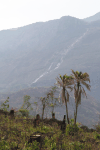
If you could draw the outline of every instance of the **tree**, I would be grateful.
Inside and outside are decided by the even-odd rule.
[[[1,110],[7,111],[8,107],[9,109],[9,104],[5,104],[8,102],[9,102],[9,97],[7,97],[7,100],[3,103],[1,105]]]
[[[55,102],[57,102],[59,98],[54,97],[56,91],[58,87],[56,86],[52,86],[51,89],[47,94],[48,99],[50,99],[49,102],[49,106],[53,107],[52,108],[52,115],[54,112],[54,107],[58,104]],[[51,103],[50,101],[51,99]]]
[[[90,92],[90,88],[91,86],[85,82],[87,82],[87,80],[90,84],[90,79],[88,74],[85,72],[86,73],[78,72],[79,71],[74,72],[74,70],[72,70],[72,75],[74,79],[74,94],[76,106],[75,105],[76,109],[75,107],[76,110],[74,112],[74,124],[76,124],[77,114],[78,105],[81,104],[81,95],[85,95],[87,99],[87,96],[85,91],[82,85],[84,85]]]
[[[23,113],[22,114],[22,116],[29,116],[29,110],[26,110],[30,107],[31,110],[33,110],[32,106],[31,108],[31,103],[29,101],[31,97],[27,95],[25,95],[24,98],[24,102],[20,109],[19,108],[19,112]]]
[[[52,100],[51,101],[51,103],[49,100],[49,106],[53,107],[52,108],[52,116],[54,112],[54,107],[57,106],[58,106],[57,103],[59,99],[60,98],[56,98],[55,96],[55,92],[57,92],[58,87],[56,86],[52,86],[51,89],[47,94],[48,99]]]
[[[42,110],[42,119],[43,121],[44,111],[44,110],[46,106],[46,99],[47,101],[46,97],[42,97],[39,99],[41,99],[43,107]]]
[[[67,74],[63,75],[62,77],[61,74],[59,79],[58,77],[56,78],[57,82],[57,86],[58,84],[61,88],[62,86],[62,102],[65,103],[66,107],[66,111],[67,121],[69,125],[68,109],[67,104],[68,101],[69,103],[69,94],[67,89],[66,91],[66,88],[72,90],[73,89],[71,85],[73,85],[74,81],[73,83],[73,77],[71,76],[67,76]],[[66,99],[66,95],[67,93],[67,97]]]
[[[38,107],[37,109],[38,106],[38,103],[36,102],[33,103],[36,105],[35,113],[35,117],[36,115]]]

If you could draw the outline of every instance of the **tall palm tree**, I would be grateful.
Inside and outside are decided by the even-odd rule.
[[[59,79],[58,77],[56,78],[57,82],[57,86],[58,84],[61,88],[62,86],[62,103],[65,103],[66,107],[66,111],[67,121],[69,125],[68,109],[67,102],[69,102],[69,94],[67,89],[66,91],[66,86],[68,90],[69,88],[70,90],[74,89],[70,86],[73,85],[73,77],[71,76],[67,76],[67,74],[64,75],[62,77],[61,74]],[[66,92],[67,94],[67,99],[66,96]]]
[[[81,95],[85,95],[87,99],[87,96],[85,91],[82,85],[84,85],[90,92],[90,87],[91,87],[87,82],[86,84],[87,80],[90,84],[90,79],[88,74],[86,72],[84,73],[76,71],[75,73],[73,69],[72,71],[72,75],[74,79],[74,94],[76,106],[74,107],[76,107],[76,111],[74,113],[74,124],[76,124],[77,114],[78,105],[81,104]]]

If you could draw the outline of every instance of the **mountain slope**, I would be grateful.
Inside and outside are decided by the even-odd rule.
[[[87,23],[82,20],[70,16],[66,16],[59,19],[46,22],[45,23],[41,22],[33,24],[13,30],[8,30],[0,31],[0,72],[1,70],[0,79],[0,91],[3,92],[12,91],[16,91],[27,87],[52,86],[56,82],[55,78],[60,74],[66,74],[64,73],[71,74],[71,69],[89,73],[91,81],[92,88],[91,89],[91,95],[98,100],[100,96],[99,88],[100,82],[99,78],[100,54],[100,26],[99,28],[100,21],[93,22],[91,23]]]
[[[94,15],[90,17],[83,19],[83,20],[87,22],[91,22],[95,21],[100,20],[100,12],[99,12]]]
[[[91,82],[91,92],[87,92],[90,94],[95,98],[98,100],[99,100],[100,95],[99,91],[100,85],[100,81],[99,77],[100,73],[99,69],[100,63],[100,29],[98,25],[100,22],[99,20],[98,23],[92,23],[88,25],[88,29],[78,38],[73,42],[70,44],[69,48],[67,48],[61,51],[61,53],[59,53],[61,59],[63,58],[63,62],[62,60],[59,60],[58,68],[50,72],[49,71],[50,82],[56,82],[55,78],[60,74],[64,75],[65,73],[69,74],[71,73],[71,69],[89,73]],[[49,82],[48,78],[48,75],[45,75],[47,76],[43,76],[38,82],[35,82],[39,85],[38,86],[44,82],[44,80],[46,84],[47,83]],[[64,56],[61,55],[64,54]],[[49,85],[51,83],[47,84]]]
[[[41,74],[45,73],[51,65],[52,61],[53,63],[51,69],[56,67],[59,62],[62,51],[63,51],[67,48],[78,38],[85,32],[88,24],[78,19],[71,17],[62,17],[61,19],[47,22],[43,23],[38,23],[23,27],[16,30],[12,30],[2,31],[0,33],[0,67],[2,74],[0,74],[0,80],[1,90],[3,91],[7,89],[13,90],[15,88],[19,89],[25,87],[26,87],[36,80]]]

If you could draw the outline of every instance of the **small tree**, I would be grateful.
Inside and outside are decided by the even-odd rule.
[[[48,97],[41,97],[40,99],[42,103],[42,119],[43,121],[44,111],[45,107],[48,105],[47,98]]]
[[[7,97],[7,100],[3,103],[1,105],[1,110],[8,111],[7,109],[9,108],[9,104],[5,104],[8,102],[9,102],[9,97]]]
[[[31,103],[29,101],[31,97],[27,95],[25,95],[24,98],[24,102],[20,109],[19,108],[19,112],[23,113],[22,114],[22,116],[27,116],[28,118],[29,114],[29,110],[27,110],[30,106],[30,110],[33,110],[32,106],[31,108]]]
[[[55,97],[55,93],[57,92],[58,87],[56,86],[52,86],[50,92],[47,93],[47,96],[49,100],[49,106],[52,107],[52,116],[54,112],[54,107],[56,106],[60,106],[56,103],[60,101],[58,100],[60,99]],[[59,103],[59,104],[60,104],[61,103]]]
[[[38,104],[37,102],[34,102],[35,106],[36,105],[35,115],[36,117],[36,115]]]

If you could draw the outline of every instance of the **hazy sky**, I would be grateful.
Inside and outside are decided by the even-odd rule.
[[[99,12],[100,12],[100,0],[0,0],[0,30],[6,29],[15,28],[26,25],[31,24],[36,22],[52,20],[62,18],[60,17],[65,16],[69,15],[78,18],[82,19],[93,15]]]

